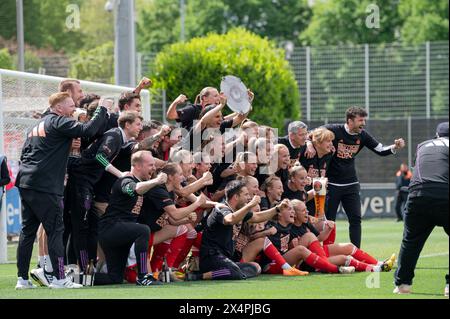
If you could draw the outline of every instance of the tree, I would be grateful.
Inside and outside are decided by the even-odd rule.
[[[69,76],[77,79],[94,81],[112,84],[114,83],[114,46],[113,42],[109,42],[90,50],[82,50],[76,55],[70,58],[70,65]]]
[[[68,5],[75,5],[80,6],[84,0],[29,0],[23,2],[24,30],[24,39],[26,43],[41,48],[51,48],[68,52],[73,52],[81,47],[82,39],[81,33],[76,29],[69,29],[66,25],[66,20],[70,13],[66,12]],[[16,20],[16,2],[13,0],[2,0],[0,3],[0,12],[2,12],[2,22],[0,24],[0,35],[7,39],[15,38],[17,33]],[[3,15],[6,15],[4,20]]]
[[[172,100],[181,93],[185,94],[193,101],[198,93],[203,87],[212,86],[219,88],[221,77],[232,74],[239,77],[255,94],[251,118],[262,123],[269,124],[274,127],[283,128],[285,119],[298,119],[300,111],[299,93],[293,73],[284,57],[284,51],[276,48],[275,44],[241,28],[230,30],[226,35],[210,34],[206,37],[193,39],[187,43],[174,44],[165,48],[156,58],[155,87],[167,89],[167,99]]]
[[[399,6],[399,14],[404,19],[404,23],[401,28],[401,36],[403,43],[412,44],[419,44],[428,41],[444,40],[448,42],[449,32],[449,1],[447,0],[426,1],[416,0],[403,0]]]
[[[398,13],[398,1],[388,0],[378,0],[374,8],[372,0],[344,0],[338,1],[325,0],[321,1],[316,1],[313,7],[313,15],[310,23],[307,29],[301,34],[300,39],[302,44],[315,46],[320,45],[352,44],[375,43],[389,43],[397,40],[396,35],[401,25],[402,21]],[[379,17],[379,28],[366,23],[367,19],[371,22],[371,15],[375,15],[375,18]]]
[[[298,36],[307,26],[312,13],[307,0],[258,0],[246,1],[224,0],[188,0],[186,4],[186,13],[185,32],[186,40],[205,35],[210,32],[222,34],[235,27],[243,27],[257,34],[268,37],[278,42],[289,41],[299,44]],[[138,47],[140,51],[153,52],[159,51],[164,45],[174,43],[180,40],[180,13],[179,0],[140,0],[138,31]]]
[[[80,9],[80,28],[79,32],[82,34],[83,40],[83,49],[93,49],[96,47],[108,42],[114,41],[114,13],[104,10],[105,0],[87,0],[89,1],[84,1]]]

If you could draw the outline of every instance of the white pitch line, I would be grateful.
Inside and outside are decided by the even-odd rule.
[[[444,256],[449,255],[449,252],[442,252],[444,253],[440,253],[425,255],[418,257],[420,258],[430,258],[440,256]]]

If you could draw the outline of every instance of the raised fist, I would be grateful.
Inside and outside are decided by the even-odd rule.
[[[163,184],[166,183],[167,179],[167,174],[162,172],[158,174],[156,178],[157,179],[159,184]]]
[[[144,89],[146,89],[152,86],[152,80],[146,77],[143,77],[140,82],[139,84],[139,88],[140,87]]]
[[[214,181],[211,172],[208,171],[203,174],[202,179],[204,180],[204,184],[205,186],[208,185],[212,185]]]
[[[253,207],[254,206],[259,205],[261,200],[260,196],[257,195],[256,194],[250,202],[249,205]]]

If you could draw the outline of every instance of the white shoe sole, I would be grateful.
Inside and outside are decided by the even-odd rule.
[[[47,287],[49,286],[48,282],[46,278],[40,278],[42,277],[38,275],[33,272],[33,269],[30,273],[30,275],[34,281],[35,280],[39,285],[39,286],[43,287]]]

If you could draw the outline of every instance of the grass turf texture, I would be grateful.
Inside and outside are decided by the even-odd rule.
[[[273,299],[299,299],[322,298],[339,299],[343,298],[358,299],[402,299],[421,298],[444,299],[443,293],[445,282],[444,278],[448,270],[448,264],[449,240],[442,228],[435,228],[424,248],[416,268],[413,289],[414,293],[410,295],[392,295],[394,270],[388,273],[379,273],[379,285],[377,281],[377,274],[367,273],[358,273],[347,275],[312,274],[305,277],[286,277],[275,275],[262,275],[256,278],[244,281],[218,281],[188,282],[174,283],[157,287],[137,287],[131,284],[85,288],[77,290],[51,290],[45,287],[32,290],[20,291],[14,290],[16,282],[16,263],[0,265],[0,299],[28,299],[51,298],[90,299],[94,298],[105,299],[138,299],[142,298],[187,299],[237,299],[241,298],[256,299],[262,298]],[[402,236],[403,224],[397,223],[393,220],[363,220],[363,232],[362,249],[379,259],[387,258],[394,252],[398,255]],[[348,242],[347,222],[338,220],[337,242]],[[9,259],[12,263],[15,259],[16,245],[9,245]],[[32,268],[36,263],[37,245],[33,251]],[[371,286],[379,286],[369,289],[366,285],[367,280]]]

